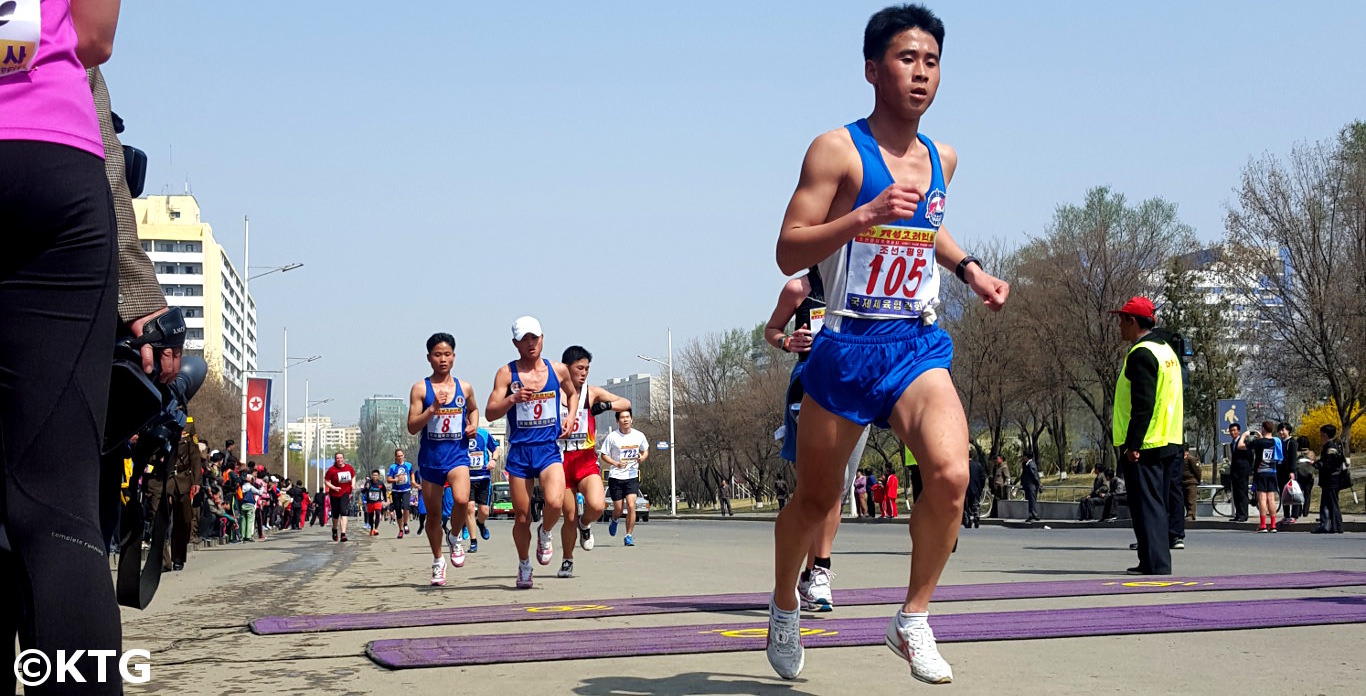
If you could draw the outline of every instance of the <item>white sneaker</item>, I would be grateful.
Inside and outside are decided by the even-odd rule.
[[[832,593],[830,583],[834,573],[826,569],[818,566],[812,568],[808,581],[798,583],[798,592],[802,609],[809,611],[828,612],[833,610]]]
[[[800,619],[795,613],[790,617],[783,617],[771,600],[769,608],[770,612],[766,651],[769,663],[781,678],[790,680],[798,677],[804,665],[804,652],[800,636]]]
[[[432,562],[432,569],[431,586],[444,586],[445,582],[445,558],[438,558]]]
[[[557,575],[560,578],[573,578],[573,560],[565,559],[562,563]]]
[[[458,534],[454,534],[450,532],[446,532],[446,541],[453,554],[454,548],[460,544],[460,538]]]
[[[451,547],[450,551],[451,561],[454,567],[459,568],[463,567],[465,563],[465,559],[466,555],[462,545],[458,540]]]
[[[524,561],[519,564],[518,575],[516,586],[519,589],[529,589],[533,587],[532,570],[532,566],[528,561]]]
[[[932,684],[950,683],[952,679],[952,671],[950,666],[942,657],[938,651],[933,633],[927,622],[911,628],[902,628],[899,623],[898,616],[894,615],[887,630],[885,642],[888,647],[910,664],[912,676],[919,681]]]
[[[590,524],[590,527],[580,527],[579,530],[581,548],[586,551],[591,551],[595,547],[595,543]]]
[[[548,565],[553,558],[553,546],[551,534],[545,530],[543,526],[538,526],[538,537],[537,560],[541,565]]]

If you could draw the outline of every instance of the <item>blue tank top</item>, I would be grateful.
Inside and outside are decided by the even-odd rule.
[[[466,404],[460,382],[457,378],[454,393],[450,402],[439,407],[437,414],[420,433],[419,468],[446,470],[468,461],[468,446],[465,441]],[[424,399],[424,410],[436,402],[436,395],[431,381],[428,377],[425,381],[426,391]]]
[[[824,326],[845,334],[886,335],[914,332],[932,316],[937,304],[940,276],[934,253],[934,239],[944,220],[946,189],[939,154],[932,140],[923,134],[917,136],[928,150],[932,169],[931,182],[911,219],[899,221],[867,230],[818,265],[825,282],[827,313]],[[872,201],[894,182],[866,119],[845,126],[860,156],[863,177],[855,208]]]
[[[561,431],[560,415],[560,386],[556,373],[548,360],[542,359],[548,370],[548,375],[546,385],[528,401],[516,404],[507,416],[508,443],[512,445],[529,444],[555,443]],[[519,383],[520,379],[515,361],[509,364],[512,383]]]

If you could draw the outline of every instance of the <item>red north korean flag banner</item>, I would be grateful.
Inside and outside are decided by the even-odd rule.
[[[248,456],[268,454],[268,437],[270,425],[270,398],[271,380],[264,378],[249,378],[247,393],[247,436],[246,451]]]

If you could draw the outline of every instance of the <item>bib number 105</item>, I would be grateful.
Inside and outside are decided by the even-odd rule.
[[[893,258],[890,264],[886,263],[886,256],[876,253],[870,262],[869,279],[864,293],[871,296],[878,293],[880,283],[883,296],[894,296],[899,292],[907,298],[914,298],[923,280],[923,273],[927,263],[926,258],[915,258],[909,264],[906,256],[899,255]],[[887,265],[886,279],[882,278],[883,266]]]

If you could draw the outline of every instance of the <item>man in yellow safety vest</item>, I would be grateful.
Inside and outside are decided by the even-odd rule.
[[[1110,314],[1118,316],[1122,340],[1132,344],[1117,382],[1112,424],[1113,444],[1119,450],[1128,490],[1128,504],[1137,541],[1138,565],[1126,572],[1136,575],[1168,575],[1172,573],[1168,518],[1168,494],[1175,480],[1179,482],[1183,436],[1183,390],[1180,358],[1169,333],[1155,329],[1155,305],[1146,297],[1135,297]]]

